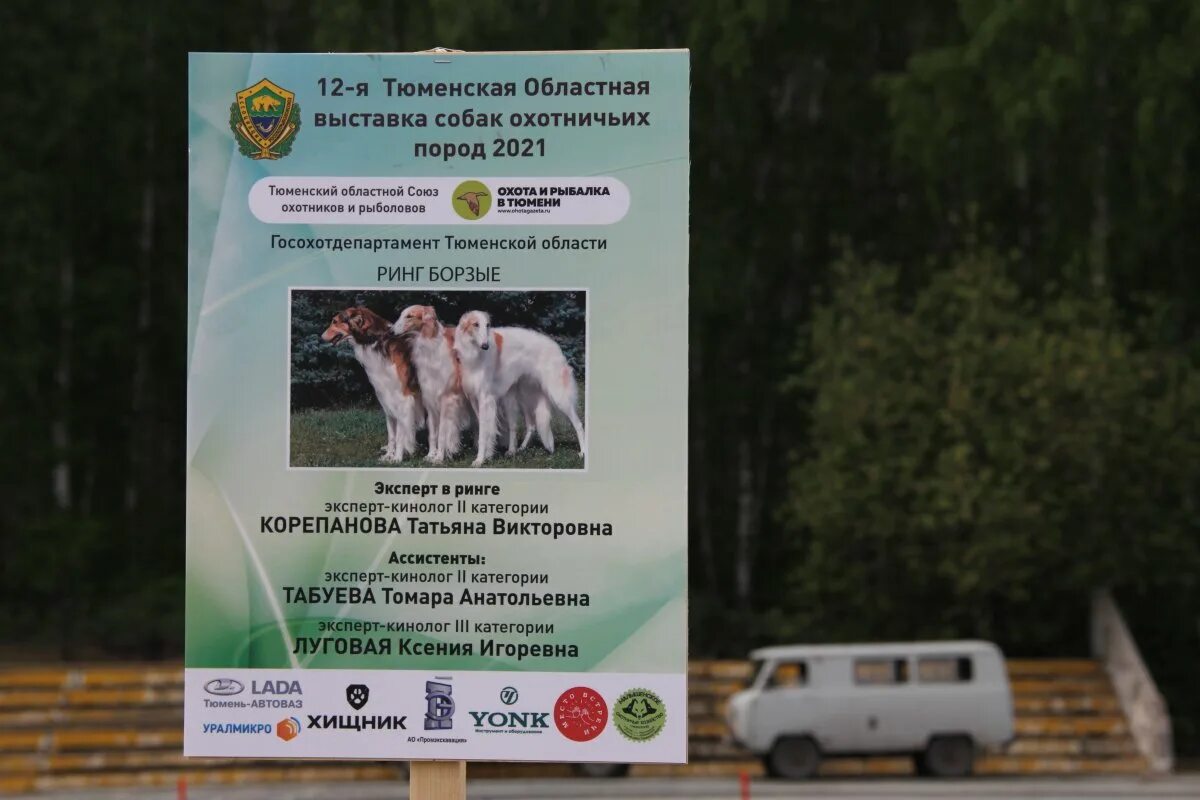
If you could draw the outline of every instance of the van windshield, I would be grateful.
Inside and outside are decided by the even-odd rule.
[[[759,685],[760,681],[765,677],[763,674],[763,669],[766,663],[764,660],[751,660],[751,672],[750,685],[752,686]]]

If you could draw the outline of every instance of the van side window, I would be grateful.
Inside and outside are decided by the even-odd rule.
[[[947,683],[968,682],[973,679],[973,664],[970,657],[941,656],[937,657],[923,657],[918,660],[918,680],[923,683]]]
[[[806,661],[795,661],[793,662],[782,662],[777,664],[766,685],[767,689],[804,687],[808,682],[808,670]]]
[[[854,680],[857,685],[892,685],[906,683],[908,679],[908,664],[906,659],[859,659],[854,662]]]

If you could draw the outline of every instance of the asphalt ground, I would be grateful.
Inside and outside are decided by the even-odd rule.
[[[1154,778],[1101,778],[926,780],[846,780],[832,779],[803,782],[754,781],[751,786],[751,800],[788,798],[846,800],[939,800],[943,798],[1037,798],[1041,800],[1115,800],[1119,798],[1162,798],[1200,800],[1200,775]],[[538,779],[470,781],[467,794],[470,800],[660,800],[741,800],[740,786],[735,779]],[[186,800],[399,800],[409,798],[405,781],[365,782],[290,785],[198,786],[188,789]],[[177,800],[176,786],[153,789],[120,789],[43,793],[19,796],[42,800]]]

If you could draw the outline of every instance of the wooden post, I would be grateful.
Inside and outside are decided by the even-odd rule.
[[[466,761],[412,761],[410,763],[409,800],[466,800]]]

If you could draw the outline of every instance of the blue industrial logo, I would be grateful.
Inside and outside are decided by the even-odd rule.
[[[450,679],[442,677],[439,681],[426,681],[426,696],[427,709],[424,724],[425,730],[449,730],[453,728],[453,717],[455,710],[455,705],[452,695],[452,686],[448,683],[440,682]]]

